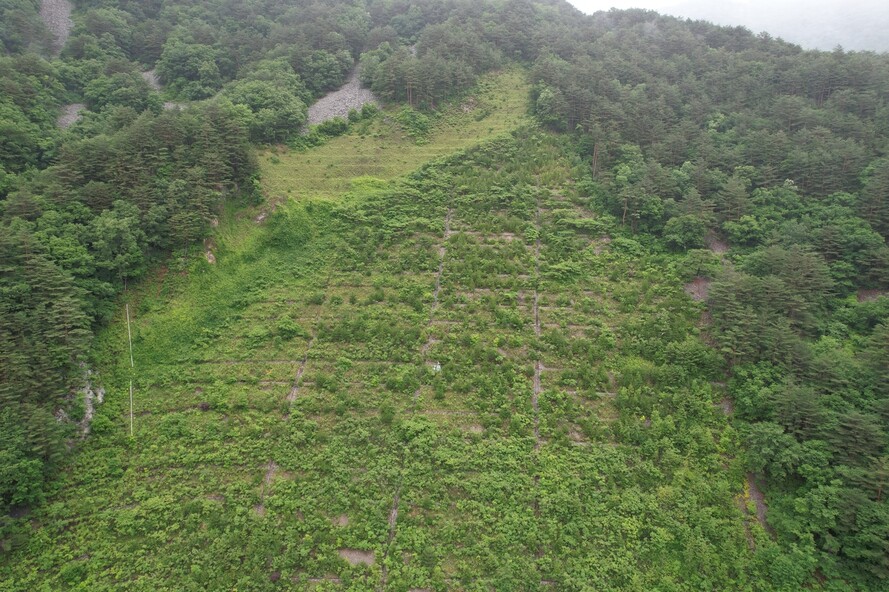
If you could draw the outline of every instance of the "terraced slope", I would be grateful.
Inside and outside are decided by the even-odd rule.
[[[359,180],[336,202],[309,199],[284,205],[261,226],[244,216],[221,222],[216,265],[198,262],[185,274],[167,273],[133,292],[135,371],[135,438],[127,437],[129,362],[125,323],[115,324],[102,341],[107,403],[97,411],[93,432],[61,480],[58,494],[32,515],[30,541],[0,572],[0,589],[179,590],[612,590],[744,588],[753,559],[735,498],[742,490],[742,473],[730,471],[733,439],[707,378],[708,351],[696,335],[700,308],[686,295],[665,257],[654,256],[632,239],[613,237],[614,225],[577,196],[572,180],[580,172],[561,139],[525,130],[421,169],[402,181]],[[750,534],[763,549],[770,543],[754,521]],[[660,388],[666,379],[681,388]]]
[[[512,130],[526,122],[529,86],[521,69],[512,69],[483,77],[476,92],[463,101],[451,106],[435,119],[427,141],[416,142],[395,119],[395,111],[391,111],[368,126],[360,125],[349,134],[333,139],[324,145],[308,151],[289,151],[283,148],[261,155],[264,189],[274,200],[282,197],[335,199],[350,188],[353,179],[366,176],[389,180],[409,172],[425,163]]]

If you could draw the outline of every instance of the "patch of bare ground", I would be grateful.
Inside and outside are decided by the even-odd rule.
[[[155,68],[151,68],[153,69],[147,71],[141,72],[141,76],[145,81],[152,89],[159,92],[162,88]]]
[[[303,375],[306,368],[310,353],[317,340],[317,332],[314,328],[320,319],[322,311],[320,308],[313,321],[313,328],[311,333],[311,337],[308,344],[303,358],[300,362],[297,370],[290,390],[286,399],[289,404],[294,403],[299,395],[299,391],[303,383]],[[329,277],[325,285],[325,292],[329,284]]]
[[[206,238],[204,242],[205,257],[209,264],[216,264],[216,258],[213,250],[217,248],[215,241],[211,238]]]
[[[338,577],[331,575],[324,577],[320,577],[308,578],[303,581],[300,575],[295,575],[292,579],[293,583],[300,583],[304,581],[310,584],[318,584],[329,583],[338,585],[342,582]]]
[[[85,105],[81,103],[71,103],[73,104],[64,105],[58,118],[57,119],[57,126],[62,129],[66,129],[81,119],[81,112],[85,109]]]
[[[372,551],[367,551],[349,548],[342,548],[338,550],[339,556],[353,566],[362,565],[372,566],[375,562],[375,553]]]
[[[702,312],[698,323],[698,327],[703,328],[709,327],[713,324],[712,314],[707,310]]]
[[[389,529],[389,539],[390,543],[394,537],[395,531],[399,510],[399,506],[400,496],[397,491],[394,497],[393,505],[390,511],[388,519]]]
[[[725,397],[716,404],[725,416],[732,416],[734,412],[734,405],[732,399]]]
[[[707,278],[699,276],[689,283],[684,286],[685,291],[694,301],[703,301],[707,299],[711,282],[711,280]]]
[[[717,254],[724,254],[728,251],[729,247],[727,243],[719,238],[715,233],[711,232],[707,236],[705,240],[708,249]]]
[[[366,104],[378,104],[378,100],[372,91],[361,87],[357,67],[350,74],[345,83],[341,88],[326,95],[310,106],[308,110],[307,125],[316,125],[336,117],[347,118],[350,110],[359,110]]]
[[[493,241],[500,240],[507,241],[522,240],[522,237],[510,232],[492,233],[488,233],[476,231],[464,230],[460,230],[458,233],[480,239],[483,241]]]
[[[342,515],[335,517],[332,521],[334,525],[340,527],[346,527],[349,523],[349,518],[346,514],[342,514]]]
[[[742,512],[747,516],[750,516],[749,502],[753,502],[753,515],[767,533],[774,538],[774,531],[769,525],[766,518],[767,511],[767,507],[764,496],[756,481],[755,476],[749,472],[746,476],[744,493],[738,497],[738,503]],[[755,540],[750,529],[749,522],[745,518],[745,530],[749,548],[755,551]]]
[[[589,442],[585,435],[576,429],[572,428],[569,432],[568,436],[571,441],[574,445],[583,446],[588,446]]]
[[[882,296],[886,296],[889,292],[884,291],[875,289],[862,289],[857,292],[857,302],[868,302],[876,300]]]
[[[605,251],[606,247],[610,244],[612,239],[607,236],[605,236],[598,239],[593,240],[590,245],[595,255],[601,255]]]
[[[73,7],[70,1],[66,0],[42,0],[40,7],[40,16],[48,30],[52,33],[54,40],[51,46],[52,51],[54,55],[58,55],[66,43],[74,24],[71,18],[71,14]]]
[[[759,487],[753,474],[748,472],[747,477],[747,486],[749,499],[754,503],[756,517],[758,521],[767,531],[771,532],[771,528],[766,521],[767,507],[763,493]]]
[[[256,514],[261,517],[265,516],[266,512],[264,504],[264,498],[274,479],[276,473],[278,469],[278,465],[274,461],[270,461],[267,466],[260,493],[260,503],[256,504],[253,509]]]

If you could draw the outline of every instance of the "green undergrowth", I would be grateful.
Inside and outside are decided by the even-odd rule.
[[[101,336],[97,356],[108,392],[92,431],[60,478],[57,495],[22,521],[29,534],[0,568],[0,590],[604,590],[794,589],[784,578],[785,558],[762,528],[738,509],[744,477],[734,458],[738,437],[719,408],[721,360],[700,338],[700,307],[683,292],[673,256],[650,252],[573,190],[582,169],[560,137],[524,130],[431,164],[400,180],[359,179],[338,203],[310,199],[283,205],[262,225],[230,213],[220,221],[216,263],[197,262],[186,272],[162,272],[127,295],[132,310],[135,371],[131,373],[125,322],[116,322]],[[134,436],[129,438],[128,388],[131,374],[135,385]]]
[[[513,130],[527,122],[528,100],[530,86],[522,69],[515,67],[483,77],[471,93],[436,113],[423,114],[407,107],[386,109],[372,119],[353,123],[347,134],[327,140],[322,146],[301,150],[279,147],[260,155],[264,189],[271,199],[292,198],[335,198],[349,190],[353,179],[368,176],[389,180],[412,171],[429,161]]]

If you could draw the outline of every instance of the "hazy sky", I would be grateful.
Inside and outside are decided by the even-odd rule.
[[[719,24],[744,26],[756,33],[764,30],[775,36],[808,48],[831,49],[839,44],[848,50],[889,51],[889,0],[654,0],[568,0],[585,14],[612,8],[644,8],[671,15],[706,20]]]

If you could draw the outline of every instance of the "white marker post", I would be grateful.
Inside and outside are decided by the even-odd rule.
[[[132,372],[134,371],[134,365],[132,341],[132,337],[130,323],[129,306],[127,303],[125,307],[126,311],[126,315],[128,335],[130,359],[131,363],[131,375],[129,392],[130,412],[130,436],[133,437],[134,433],[134,411],[133,388]]]

